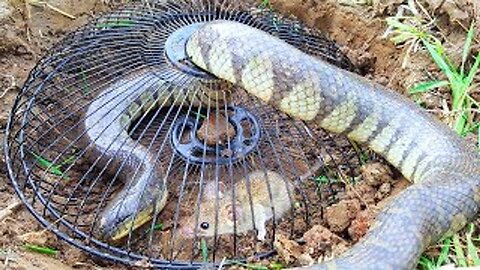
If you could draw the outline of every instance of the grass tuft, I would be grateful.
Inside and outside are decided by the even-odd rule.
[[[424,93],[439,88],[446,88],[450,90],[451,96],[451,103],[448,109],[448,123],[459,135],[464,136],[475,133],[478,138],[478,145],[480,150],[480,123],[475,123],[475,114],[480,108],[479,101],[474,100],[470,95],[475,84],[474,79],[479,72],[480,60],[480,53],[472,56],[471,51],[475,33],[474,22],[468,30],[461,57],[461,62],[457,67],[452,61],[441,41],[432,31],[435,21],[417,1],[409,1],[408,6],[403,6],[404,10],[409,10],[411,15],[407,16],[400,15],[386,19],[390,29],[389,34],[393,34],[391,40],[396,44],[407,45],[407,57],[410,52],[425,48],[445,79],[440,79],[422,82],[411,89],[410,94]],[[476,246],[480,243],[480,239],[476,239],[472,237],[475,228],[475,224],[469,224],[467,232],[462,232],[444,240],[439,253],[435,256],[423,255],[419,262],[420,269],[430,270],[439,269],[442,265],[454,263],[460,267],[480,266],[480,261]]]
[[[434,62],[446,78],[443,80],[433,80],[420,83],[410,90],[410,94],[419,94],[439,88],[448,87],[451,91],[452,101],[449,109],[451,116],[450,125],[459,135],[464,136],[473,132],[479,127],[478,123],[474,123],[474,110],[480,108],[480,104],[469,95],[473,88],[475,75],[478,73],[480,62],[480,53],[474,57],[474,62],[470,69],[467,69],[467,65],[471,51],[475,31],[473,22],[468,32],[462,53],[462,61],[459,67],[455,66],[448,55],[445,48],[441,42],[430,30],[434,20],[429,17],[428,21],[423,18],[412,2],[406,9],[413,11],[411,16],[398,16],[387,18],[387,22],[391,29],[390,34],[392,35],[391,40],[396,44],[410,44],[409,52],[413,46],[416,48],[421,45],[426,48]]]

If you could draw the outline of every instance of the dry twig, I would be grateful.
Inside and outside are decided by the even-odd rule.
[[[50,4],[46,1],[34,0],[25,0],[29,5],[46,8],[50,9],[62,15],[71,19],[76,19],[76,17]],[[28,16],[31,16],[31,13],[29,12],[29,8],[27,7]]]
[[[17,200],[14,200],[11,204],[4,209],[0,211],[0,221],[4,220],[5,218],[14,213],[15,210],[19,208],[22,204],[23,203]]]

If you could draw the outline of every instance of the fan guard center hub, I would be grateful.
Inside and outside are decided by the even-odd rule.
[[[197,67],[194,63],[190,61],[186,51],[186,46],[188,41],[192,34],[206,23],[194,23],[189,25],[184,26],[171,33],[165,42],[165,55],[168,60],[174,67],[187,74],[197,77],[208,79],[214,79],[215,77],[207,72]]]
[[[197,131],[201,124],[198,120],[196,116],[184,116],[175,121],[172,133],[172,145],[176,153],[188,162],[199,165],[206,164],[217,164],[221,165],[232,164],[243,159],[257,147],[261,136],[261,130],[260,125],[256,117],[244,108],[237,106],[230,106],[228,109],[228,115],[227,120],[232,125],[235,130],[235,136],[227,142],[223,144],[209,145],[198,138]]]

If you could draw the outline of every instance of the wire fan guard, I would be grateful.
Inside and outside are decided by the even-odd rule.
[[[341,137],[332,137],[320,129],[292,119],[275,109],[250,96],[241,89],[229,89],[235,94],[229,95],[225,85],[209,74],[200,70],[185,59],[184,43],[188,36],[200,23],[220,19],[237,21],[258,28],[282,39],[307,53],[324,59],[343,68],[352,69],[352,65],[333,43],[311,29],[266,10],[251,9],[231,1],[172,1],[174,0],[132,4],[99,18],[69,35],[37,64],[16,100],[7,128],[6,151],[9,174],[15,189],[27,207],[38,220],[62,239],[91,254],[120,263],[172,268],[197,268],[207,263],[218,263],[224,258],[241,260],[253,255],[266,256],[272,253],[274,236],[279,233],[298,238],[322,217],[322,208],[328,204],[324,195],[332,179],[353,179],[357,175],[358,157],[348,141]],[[161,106],[140,117],[128,127],[129,136],[157,155],[157,160],[166,171],[166,178],[169,194],[165,208],[153,219],[118,243],[112,243],[95,237],[100,213],[125,184],[85,159],[85,150],[77,133],[86,117],[85,111],[109,85],[147,69],[165,82],[164,91],[180,89],[191,94],[178,97],[181,101],[175,106]],[[202,206],[208,185],[214,184],[216,194],[210,200],[219,201],[222,185],[234,190],[252,171],[274,171],[293,183],[290,212],[280,219],[267,221],[267,239],[256,245],[256,230],[243,234],[227,234],[206,238],[182,239],[179,230],[184,217],[197,215]],[[222,118],[236,120],[235,139],[228,142],[238,148],[215,145],[181,143],[183,134],[178,130],[179,123],[190,128],[190,140],[198,140],[198,128],[209,121]],[[215,89],[225,103],[204,102],[204,89]],[[214,129],[222,128],[215,124]]]

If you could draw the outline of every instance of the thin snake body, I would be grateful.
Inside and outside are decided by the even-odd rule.
[[[93,145],[93,151],[86,155],[100,168],[105,168],[110,176],[118,176],[118,180],[124,184],[123,188],[111,201],[100,215],[98,236],[110,242],[115,242],[125,237],[133,231],[147,222],[164,208],[168,197],[165,176],[156,156],[147,147],[132,139],[128,132],[128,128],[137,120],[149,111],[160,107],[179,106],[188,100],[192,103],[198,105],[209,100],[216,100],[215,104],[221,103],[220,95],[210,95],[198,87],[196,93],[191,94],[190,89],[182,89],[162,79],[153,70],[143,70],[132,76],[123,79],[104,89],[88,107],[84,123],[85,134],[87,138],[86,145]],[[109,185],[113,185],[115,181],[111,181]]]
[[[95,154],[89,155],[102,167],[106,167],[110,175],[118,174],[121,181],[127,183],[124,188],[117,197],[101,214],[99,235],[108,240],[116,241],[127,235],[131,229],[135,229],[149,220],[155,209],[162,209],[165,204],[168,193],[165,186],[164,180],[157,167],[155,158],[144,146],[137,143],[129,137],[127,130],[129,124],[145,112],[153,107],[155,101],[161,102],[157,91],[163,82],[149,72],[135,78],[123,80],[114,84],[99,95],[88,108],[85,120],[86,134],[90,142],[94,144]]]
[[[187,44],[187,53],[195,64],[216,76],[244,88],[248,92],[295,118],[316,124],[332,132],[344,134],[354,140],[365,144],[383,156],[407,178],[416,183],[397,196],[389,206],[381,212],[365,238],[342,256],[324,264],[312,266],[311,269],[411,269],[415,267],[422,252],[426,247],[462,228],[478,214],[480,199],[480,158],[474,148],[415,104],[402,96],[352,73],[342,70],[309,55],[264,32],[239,23],[226,21],[214,21],[207,24],[193,34]]]

